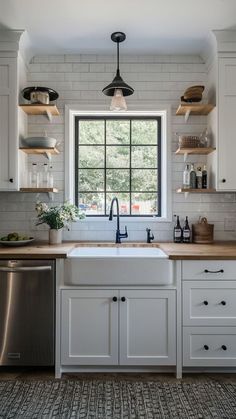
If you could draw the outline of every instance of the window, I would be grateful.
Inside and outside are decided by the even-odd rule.
[[[85,211],[87,216],[108,216],[111,200],[115,195],[119,199],[121,215],[130,216],[161,216],[161,116],[153,116],[121,117],[115,116],[75,116],[75,171],[74,194],[75,204]]]

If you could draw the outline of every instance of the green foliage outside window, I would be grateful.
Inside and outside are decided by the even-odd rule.
[[[77,118],[76,147],[76,204],[89,215],[107,215],[112,197],[117,196],[119,200],[122,215],[160,215],[160,181],[160,118],[126,119],[83,119]]]

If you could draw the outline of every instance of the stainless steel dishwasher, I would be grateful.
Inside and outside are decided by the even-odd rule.
[[[48,260],[0,260],[0,365],[9,366],[48,366],[54,364],[54,324],[55,288],[54,261]]]

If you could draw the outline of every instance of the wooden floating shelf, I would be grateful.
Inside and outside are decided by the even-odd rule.
[[[176,112],[176,115],[184,115],[189,111],[194,115],[207,115],[211,112],[214,107],[214,105],[210,104],[185,104],[181,103],[178,108]]]
[[[175,153],[175,154],[182,155],[188,154],[197,155],[207,155],[211,153],[216,150],[216,148],[210,147],[198,147],[194,148],[178,148]]]
[[[57,188],[20,188],[20,191],[22,192],[31,193],[29,192],[34,193],[57,193],[59,192]]]
[[[216,191],[217,190],[212,188],[204,189],[192,189],[182,188],[178,188],[176,191],[176,193],[215,193]]]
[[[19,105],[23,110],[26,114],[31,115],[47,115],[48,119],[51,120],[52,118],[52,116],[58,116],[60,115],[56,105],[52,105],[34,104],[22,104],[24,105]]]
[[[37,148],[32,147],[30,148],[26,147],[22,147],[19,149],[27,154],[58,154],[60,153],[58,149],[56,148]]]
[[[181,115],[185,116],[185,119],[186,123],[188,119],[190,115],[190,114],[195,115],[208,115],[212,110],[215,106],[211,104],[197,104],[181,103],[178,108],[176,112],[176,115]]]

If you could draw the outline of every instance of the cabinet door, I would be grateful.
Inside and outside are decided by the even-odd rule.
[[[62,308],[61,327],[61,361],[62,365],[114,365],[118,364],[118,300],[114,303],[113,296],[118,297],[118,292],[109,290],[63,290],[61,304]]]
[[[219,130],[218,153],[218,190],[227,190],[232,191],[236,190],[236,166],[235,162],[236,150],[236,119],[235,115],[236,103],[236,58],[219,58],[219,111],[218,115],[219,121]]]
[[[151,290],[147,291],[139,290],[122,290],[120,294],[120,365],[174,365],[176,362],[176,302],[175,290]]]
[[[17,164],[18,160],[17,155],[18,155],[17,142],[18,105],[17,100],[17,58],[0,58],[0,191],[17,190],[18,186],[18,169]]]

